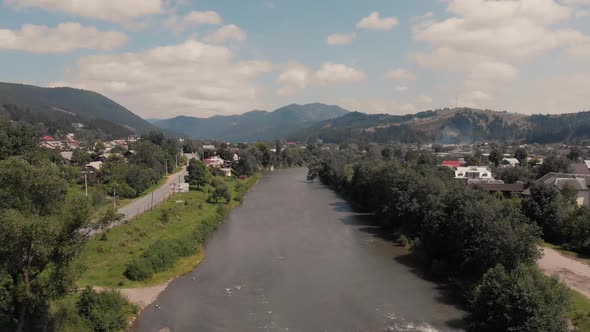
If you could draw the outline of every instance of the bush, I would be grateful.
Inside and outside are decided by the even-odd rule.
[[[92,330],[102,332],[124,330],[127,325],[125,314],[125,307],[127,303],[125,299],[117,292],[112,290],[99,293],[88,287],[81,293],[80,298],[76,305],[79,314],[85,319]]]
[[[135,259],[127,265],[124,275],[129,279],[135,281],[148,279],[156,273],[166,270],[176,263],[178,259],[194,254],[198,250],[195,244],[195,240],[188,238],[183,240],[160,240],[149,246],[140,257]]]
[[[540,331],[555,332],[568,331],[567,323],[564,317],[570,300],[568,289],[555,278],[547,278],[536,266],[527,264],[520,264],[513,271],[508,271],[500,265],[490,269],[483,277],[474,292],[471,314],[469,318],[469,328],[473,331],[508,331],[533,332]]]
[[[170,210],[168,209],[162,209],[160,214],[159,219],[162,223],[167,223],[170,219]]]

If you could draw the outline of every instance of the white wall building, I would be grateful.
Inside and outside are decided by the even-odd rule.
[[[455,178],[458,179],[471,180],[490,181],[494,181],[490,167],[484,166],[471,166],[467,167],[458,167],[455,171]]]

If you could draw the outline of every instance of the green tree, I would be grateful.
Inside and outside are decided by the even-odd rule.
[[[501,151],[497,149],[493,149],[490,153],[488,160],[493,163],[497,168],[503,159],[503,155]]]
[[[87,286],[82,292],[76,306],[80,315],[85,318],[92,330],[98,332],[106,332],[124,330],[127,325],[127,321],[125,313],[126,300],[117,292],[112,290],[101,292],[96,292]]]
[[[583,154],[579,147],[573,147],[569,152],[567,155],[567,158],[574,162],[581,158]]]
[[[515,158],[519,161],[521,166],[525,166],[528,155],[528,154],[525,148],[520,147],[515,151],[514,155],[514,159]]]
[[[216,202],[221,198],[225,199],[228,204],[231,200],[231,193],[228,186],[225,182],[225,181],[214,178],[211,183],[214,189],[214,191],[211,196],[212,200]]]
[[[487,332],[505,331],[534,332],[540,331],[549,332],[567,332],[568,328],[565,315],[570,300],[567,288],[554,278],[547,278],[533,264],[519,264],[512,272],[499,265],[489,270],[484,276],[475,289],[469,320],[469,330]]]
[[[31,207],[29,211],[11,209],[0,212],[0,269],[0,274],[6,283],[3,294],[2,308],[4,312],[12,312],[14,320],[18,322],[17,331],[23,331],[30,316],[46,312],[49,301],[72,291],[74,287],[74,274],[71,268],[71,263],[73,259],[79,252],[86,238],[82,231],[87,225],[90,214],[89,204],[85,197],[76,197],[70,200],[62,212],[51,215],[40,215],[35,211],[43,211],[41,207]]]
[[[262,167],[266,168],[270,167],[272,160],[272,153],[270,148],[267,143],[260,142],[255,143],[255,147],[260,153],[260,158],[259,162]]]
[[[86,151],[82,149],[77,149],[73,151],[72,155],[71,162],[76,165],[84,165],[86,164],[92,160],[90,154]]]
[[[239,161],[233,164],[232,166],[236,172],[240,175],[251,176],[255,174],[257,170],[256,157],[249,152],[249,150],[239,152]]]
[[[561,172],[566,173],[570,171],[570,160],[566,158],[559,156],[555,155],[551,155],[545,159],[539,168],[539,177],[552,172]]]
[[[187,168],[188,173],[185,177],[185,181],[191,185],[196,186],[198,190],[203,186],[209,183],[211,179],[211,173],[208,168],[204,163],[200,161],[195,159],[191,159]]]

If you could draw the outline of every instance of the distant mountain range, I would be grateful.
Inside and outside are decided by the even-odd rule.
[[[139,134],[158,129],[171,136],[179,135],[195,138],[234,141],[267,141],[284,138],[310,144],[319,140],[329,143],[351,142],[356,143],[380,142],[431,143],[470,143],[478,141],[513,141],[533,143],[580,142],[587,140],[590,145],[590,112],[553,115],[531,115],[466,108],[443,109],[407,115],[369,114],[348,111],[338,106],[317,103],[304,105],[292,104],[273,111],[253,111],[238,115],[203,118],[181,116],[165,120],[150,119],[145,120],[108,98],[95,92],[69,88],[45,88],[20,84],[0,83],[0,116],[17,121],[22,121],[46,127],[46,132],[67,132],[74,129],[72,123],[83,123],[87,129],[93,130],[101,136],[123,137],[132,133]]]
[[[161,128],[184,134],[194,138],[202,138],[233,141],[246,141],[269,140],[282,138],[311,126],[321,121],[340,117],[348,113],[348,111],[337,106],[328,105],[316,103],[304,105],[293,104],[278,109],[272,112],[262,111],[252,111],[240,115],[222,116],[215,116],[208,118],[201,118],[181,116],[170,119],[157,121],[151,120],[153,124]]]
[[[116,130],[116,134],[121,134],[120,127],[126,127],[127,131],[141,133],[157,128],[132,112],[108,98],[95,92],[70,88],[46,88],[22,84],[0,83],[0,105],[14,105],[18,107],[5,107],[2,113],[14,119],[24,115],[26,119],[37,118],[43,123],[57,117],[65,121],[85,122],[99,124],[102,129],[109,131],[109,126]],[[26,114],[18,110],[26,110]],[[70,117],[60,116],[60,114],[65,115]]]
[[[372,115],[356,112],[350,113],[338,118],[326,120],[289,135],[290,139],[306,142],[322,141],[332,143],[352,142],[357,143],[377,142],[434,143],[470,143],[478,141],[515,141],[535,143],[578,142],[590,139],[590,112],[553,115],[536,115],[528,116],[523,114],[466,108],[456,108],[422,112],[410,115],[392,115],[382,114]]]

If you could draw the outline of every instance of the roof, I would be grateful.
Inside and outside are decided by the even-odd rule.
[[[575,189],[577,191],[588,190],[588,186],[585,178],[557,178],[553,184],[561,190],[562,190],[566,187],[570,187]]]
[[[445,160],[441,162],[443,166],[460,167],[461,166],[461,162],[459,161],[449,160]]]
[[[501,183],[489,183],[482,182],[478,183],[470,184],[470,186],[484,190],[490,192],[503,192],[520,193],[524,191],[526,185],[523,183],[515,183],[511,184]]]
[[[556,186],[560,191],[567,186],[573,187],[576,191],[582,191],[589,190],[588,185],[590,182],[590,174],[584,174],[562,173],[548,173],[542,177],[537,180],[536,183],[544,183],[548,185]],[[527,189],[526,194],[530,194]]]
[[[588,169],[590,169],[590,160],[584,160],[584,162]]]
[[[103,162],[99,161],[94,161],[96,162],[91,162],[86,165],[86,167],[90,167],[95,169],[98,170],[102,167]]]
[[[215,150],[215,146],[213,145],[203,145],[203,149],[206,150]]]
[[[47,135],[40,138],[42,139],[40,140],[45,141],[52,141],[56,140],[51,136]]]
[[[590,170],[586,164],[587,163],[572,163],[571,166],[573,173],[578,174],[590,174]]]
[[[504,158],[503,160],[507,161],[511,164],[518,164],[521,162],[518,159],[514,158]]]
[[[60,152],[60,154],[64,160],[70,161],[72,159],[73,151],[62,151],[64,152]]]

